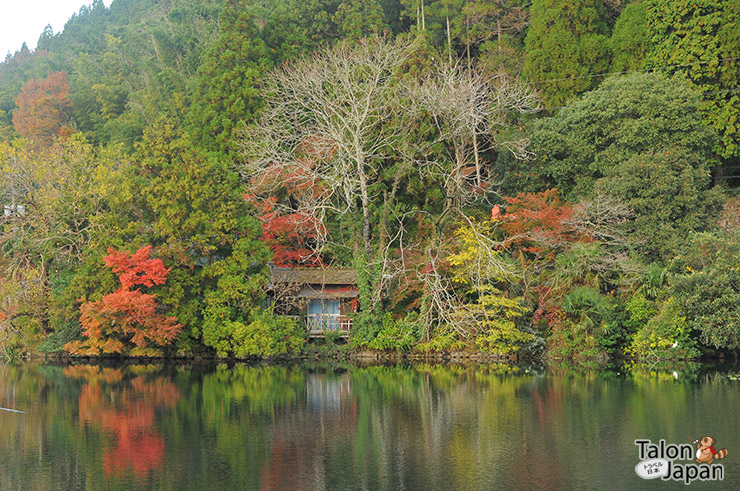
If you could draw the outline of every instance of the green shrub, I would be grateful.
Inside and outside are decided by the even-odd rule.
[[[685,318],[688,327],[698,333],[703,344],[720,349],[740,349],[740,235],[723,233],[701,233],[694,236],[685,254],[673,260],[671,264],[671,293]]]
[[[458,334],[454,331],[447,331],[433,334],[429,341],[418,343],[414,348],[415,351],[425,353],[438,352],[461,351],[469,348],[471,346],[460,338]]]
[[[573,289],[564,297],[562,309],[566,317],[554,327],[549,339],[550,354],[559,357],[579,359],[602,358],[622,335],[615,310],[615,302],[609,296],[603,295],[596,288],[588,286],[580,286]]]
[[[39,352],[49,354],[62,352],[64,345],[70,342],[83,339],[80,326],[77,321],[66,321],[44,339],[44,340],[38,347]]]
[[[304,331],[294,319],[277,316],[266,310],[259,315],[249,324],[235,323],[233,333],[235,349],[233,354],[238,357],[255,356],[261,356],[265,357],[279,355],[287,353],[298,353],[304,345],[306,340]]]
[[[421,332],[421,327],[418,321],[418,314],[414,313],[408,314],[405,318],[397,320],[393,318],[392,314],[386,313],[382,319],[382,326],[376,337],[367,343],[368,347],[374,349],[394,349],[400,351],[408,351],[418,340],[418,333]]]
[[[637,359],[653,359],[657,360],[688,359],[697,357],[700,353],[696,346],[696,342],[690,337],[691,330],[676,303],[674,298],[670,297],[660,305],[660,311],[645,324],[634,336],[630,345],[625,353]]]

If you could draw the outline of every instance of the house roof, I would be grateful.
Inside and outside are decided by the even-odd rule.
[[[270,282],[273,287],[281,284],[312,285],[355,285],[357,282],[357,274],[355,269],[351,268],[317,267],[308,268],[306,267],[279,267],[271,266],[271,275]]]
[[[320,299],[338,299],[357,298],[359,294],[358,289],[353,287],[341,288],[331,288],[333,287],[324,288],[320,287],[316,288],[311,285],[304,285],[294,296],[297,298]]]

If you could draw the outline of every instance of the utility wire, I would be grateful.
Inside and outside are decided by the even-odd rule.
[[[572,80],[584,79],[608,76],[611,75],[620,75],[632,73],[644,73],[663,69],[684,68],[716,62],[716,63],[738,60],[740,60],[740,56],[735,57],[721,58],[716,60],[700,61],[686,64],[666,65],[656,66],[643,69],[628,70],[613,72],[605,72],[574,77],[568,77],[556,79],[545,79],[537,81],[531,81],[530,84],[544,84]]]

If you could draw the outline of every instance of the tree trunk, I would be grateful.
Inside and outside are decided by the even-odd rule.
[[[476,171],[477,186],[480,187],[481,185],[481,167],[480,163],[478,143],[477,134],[477,126],[473,130],[473,139],[474,155]]]
[[[501,41],[502,33],[501,22],[499,18],[497,21],[497,48],[500,67],[503,68],[504,64],[502,58],[502,50]]]
[[[422,27],[422,31],[425,31],[425,21],[424,6],[424,2],[425,1],[421,0],[421,17]]]
[[[361,161],[358,161],[358,171],[360,182],[360,188],[363,219],[363,233],[362,235],[364,248],[368,258],[370,259],[372,250],[371,246],[370,227],[369,194],[368,190],[367,177],[364,172],[364,166]]]
[[[448,42],[448,59],[451,66],[452,64],[452,57],[451,36],[451,31],[450,24],[449,15],[446,15],[447,40]]]
[[[42,261],[40,274],[41,273],[43,288],[44,293],[43,293],[46,305],[50,304],[51,292],[51,287],[49,279],[49,263],[46,261]],[[53,332],[49,324],[48,312],[44,308],[44,311],[39,318],[40,325],[42,332],[47,334]]]
[[[469,68],[471,65],[470,44],[470,17],[466,15],[466,51],[468,66]]]

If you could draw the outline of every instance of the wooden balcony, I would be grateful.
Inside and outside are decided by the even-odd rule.
[[[348,316],[337,314],[309,314],[306,319],[307,326],[310,337],[324,337],[327,332],[341,332],[341,337],[348,337],[352,327],[352,318]]]

